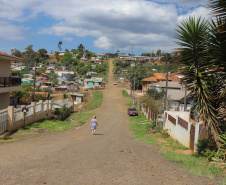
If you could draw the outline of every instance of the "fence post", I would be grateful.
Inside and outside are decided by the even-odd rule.
[[[195,137],[194,141],[195,139],[194,144],[194,152],[197,151],[197,146],[198,140],[200,137],[201,124],[200,124],[197,122],[195,122]]]
[[[31,102],[31,104],[33,107],[33,117],[35,117],[35,111],[36,103],[35,102]]]
[[[47,106],[47,114],[49,110],[49,100],[46,100]]]
[[[49,109],[52,113],[52,100],[49,100],[49,103],[50,105]]]
[[[7,131],[9,132],[13,131],[14,119],[14,107],[12,106],[8,106],[8,118]]]
[[[39,101],[41,104],[41,112],[43,112],[43,100],[39,100]]]

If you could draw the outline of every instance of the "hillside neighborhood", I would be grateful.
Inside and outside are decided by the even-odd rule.
[[[147,49],[134,51],[134,40],[126,50],[115,46],[104,53],[91,51],[91,47],[84,41],[76,41],[77,46],[72,48],[68,43],[72,38],[64,37],[58,42],[57,49],[47,50],[47,44],[39,49],[33,45],[27,45],[23,52],[15,47],[9,52],[0,51],[0,163],[3,167],[0,173],[0,183],[7,184],[226,184],[226,59],[225,51],[226,47],[226,4],[220,0],[210,0],[207,7],[216,18],[209,22],[200,17],[190,16],[186,20],[182,15],[174,32],[177,49],[165,51],[164,43],[158,50]],[[95,42],[95,47],[99,44],[107,48],[109,40],[104,36]],[[98,31],[93,30],[92,35],[100,35]],[[47,29],[39,32],[45,33]],[[62,36],[60,32],[55,35]],[[111,39],[113,46],[115,41]]]

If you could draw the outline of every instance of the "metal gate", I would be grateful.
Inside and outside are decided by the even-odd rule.
[[[7,131],[8,116],[8,109],[2,109],[4,110],[0,110],[0,134],[1,134]]]

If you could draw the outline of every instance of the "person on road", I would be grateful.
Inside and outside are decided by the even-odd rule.
[[[94,116],[90,123],[91,128],[92,130],[92,134],[95,135],[96,128],[98,125],[96,118],[96,116]]]

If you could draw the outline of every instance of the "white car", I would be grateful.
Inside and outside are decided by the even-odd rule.
[[[117,85],[116,81],[115,83],[114,81],[114,85]]]

